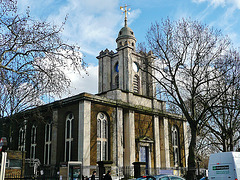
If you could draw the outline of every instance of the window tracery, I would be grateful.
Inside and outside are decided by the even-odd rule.
[[[172,138],[173,154],[174,166],[179,166],[180,159],[179,144],[179,135],[178,128],[175,126],[173,126],[172,129]]]
[[[74,117],[72,113],[68,114],[66,118],[65,129],[65,160],[66,162],[72,160],[72,150],[73,138],[72,133],[73,127],[73,123]]]
[[[101,112],[97,114],[97,161],[103,161],[108,160],[108,122],[106,114],[105,114]]]
[[[51,152],[52,136],[52,122],[50,122],[46,124],[45,127],[45,140],[44,155],[44,164],[51,164]]]
[[[37,145],[36,140],[37,136],[36,138],[37,134],[37,128],[34,124],[31,129],[31,142],[30,157],[31,159],[35,159],[36,157],[36,147]]]

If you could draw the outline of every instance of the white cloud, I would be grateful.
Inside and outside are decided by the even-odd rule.
[[[141,12],[141,10],[139,9],[134,10],[130,11],[130,14],[128,16],[128,25],[129,25],[136,19],[140,16]],[[123,26],[123,23],[122,24]]]
[[[208,2],[215,7],[221,6],[223,7],[227,5],[230,5],[238,9],[240,9],[240,1],[238,0],[192,0],[193,2],[198,3]]]
[[[201,3],[206,1],[208,0],[191,0],[196,3]]]
[[[89,66],[87,69],[88,74],[81,74],[81,75],[72,71],[66,71],[66,73],[67,77],[71,79],[70,90],[70,94],[63,94],[61,98],[69,97],[75,95],[85,92],[95,94],[98,92],[98,66],[90,65]]]
[[[116,41],[117,35],[124,21],[124,16],[120,10],[120,0],[63,0],[65,1],[53,0],[48,1],[44,0],[33,1],[31,0],[19,0],[18,4],[24,9],[28,6],[30,6],[30,12],[33,17],[41,18],[59,25],[63,22],[68,13],[68,18],[63,30],[63,38],[67,40],[71,43],[77,43],[81,48],[82,53],[85,55],[97,56],[101,50],[107,49],[114,50],[116,47]],[[88,70],[89,76],[82,77],[76,73],[67,72],[72,82],[71,85],[71,95],[77,94],[82,92],[97,93],[97,88],[98,84],[97,80],[98,74],[97,66],[89,65]],[[136,19],[140,15],[141,11],[138,9],[136,10],[132,10],[129,16],[129,24]],[[89,57],[83,59],[88,63]],[[96,64],[97,60],[94,62],[90,62]],[[65,97],[70,95],[64,95]]]
[[[31,1],[33,0],[19,0],[18,4],[19,4],[21,10],[25,9],[28,5],[30,7],[30,11],[32,16],[36,17],[40,17],[56,24],[61,24],[64,20],[67,14],[68,14],[67,22],[64,27],[63,36],[66,39],[70,42],[77,43],[82,49],[83,53],[87,53],[96,57],[100,51],[106,48],[115,49],[116,45],[115,41],[118,33],[124,21],[124,16],[121,12],[119,6],[121,0],[66,0],[62,1],[56,0],[50,0],[46,2],[45,0]],[[136,19],[140,15],[141,11],[138,9],[136,10],[132,10],[129,16],[129,24]]]
[[[215,7],[220,6],[224,6],[225,4],[225,0],[211,0],[211,2],[210,0],[211,4],[215,6]]]
[[[235,4],[238,9],[240,9],[240,1],[238,0],[232,0],[234,4]]]
[[[201,20],[204,19],[206,20],[209,16],[214,16],[214,12],[218,11],[219,16],[215,16],[214,20],[208,23],[209,25],[222,30],[225,35],[228,35],[234,44],[234,46],[239,46],[239,36],[235,31],[236,27],[238,27],[240,22],[238,17],[240,13],[240,0],[191,0],[196,3],[202,3],[207,1],[208,5],[203,14],[205,15],[200,17]]]
[[[96,56],[103,46],[105,50],[106,47],[111,48],[115,48],[115,42],[116,36],[118,32],[118,26],[123,19],[121,15],[120,11],[118,7],[118,0],[102,0],[104,1],[94,0],[83,1],[75,0],[69,0],[67,4],[58,9],[58,13],[53,15],[49,16],[48,20],[50,21],[61,22],[64,18],[66,14],[69,14],[69,17],[63,33],[65,38],[69,39],[71,41],[76,42],[81,46],[83,51],[89,53],[92,55]]]

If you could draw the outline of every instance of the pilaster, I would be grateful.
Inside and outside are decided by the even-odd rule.
[[[125,73],[124,69],[125,65],[124,63],[125,63],[124,59],[125,57],[125,53],[124,49],[122,49],[119,51],[118,52],[119,57],[118,55],[119,70],[119,89],[125,90],[124,89],[124,82],[125,84],[124,78],[125,74],[124,71]]]
[[[155,168],[160,168],[161,166],[161,161],[160,146],[160,140],[159,125],[159,118],[158,116],[154,116],[154,137],[155,147],[154,145],[155,151]]]
[[[85,166],[90,166],[90,136],[91,126],[90,128],[91,122],[91,102],[89,101],[84,100],[79,102],[79,123],[78,132],[78,161],[82,161],[83,168]],[[89,169],[83,169],[83,174],[90,174]]]
[[[103,91],[103,59],[101,56],[99,59],[98,75],[98,93],[102,93]]]
[[[170,166],[170,159],[169,144],[169,131],[168,124],[168,120],[165,116],[163,119],[164,129],[164,142],[165,154],[166,168],[169,168]]]
[[[130,69],[131,67],[131,59],[132,54],[130,54],[130,48],[128,47],[127,46],[124,50],[124,57],[123,61],[124,65],[124,72],[123,70],[124,76],[123,75],[124,79],[124,85],[123,83],[124,90],[128,91],[132,91],[132,83],[130,83],[130,80],[132,80],[132,69]]]
[[[52,130],[52,136],[54,140],[55,138],[55,141],[52,141],[51,144],[51,149],[52,147],[51,152],[52,150],[51,155],[51,164],[56,164],[57,150],[57,140],[58,124],[58,111],[57,109],[53,111],[53,115],[52,117],[53,121]]]
[[[125,139],[125,143],[124,160],[124,166],[133,166],[132,163],[135,162],[135,124],[134,115],[134,111],[130,110],[129,110],[124,113],[124,127],[125,133],[124,131]]]
[[[117,119],[116,126],[116,131],[117,137],[116,136],[117,143],[117,147],[116,145],[117,149],[116,148],[117,152],[117,161],[116,165],[119,167],[123,167],[123,109],[118,107],[116,108],[117,110],[116,116],[117,115],[116,121]]]
[[[183,129],[184,133],[183,131],[184,135],[184,141],[185,155],[186,167],[188,167],[188,161],[189,151],[188,146],[189,148],[188,141],[188,135],[187,131],[188,133],[187,126],[187,122],[185,121],[183,121]]]
[[[111,79],[111,58],[110,56],[107,56],[103,57],[103,77],[102,75],[103,79],[102,78],[103,85],[102,83],[103,92],[105,92],[111,90],[111,82],[112,84]]]

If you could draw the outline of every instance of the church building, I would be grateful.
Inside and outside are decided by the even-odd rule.
[[[187,129],[186,120],[181,116],[167,112],[166,107],[166,102],[160,100],[156,98],[156,89],[153,78],[150,74],[154,73],[150,65],[155,62],[152,52],[146,53],[136,51],[136,39],[133,31],[127,24],[127,18],[125,18],[125,24],[119,32],[116,41],[116,51],[105,50],[100,52],[97,58],[99,62],[99,71],[98,94],[83,93],[64,99],[27,111],[24,115],[24,121],[15,127],[16,132],[16,136],[12,138],[12,148],[17,150],[26,151],[26,158],[39,159],[42,165],[56,167],[69,161],[82,161],[83,173],[86,176],[90,176],[93,170],[97,170],[97,162],[102,161],[107,161],[111,162],[112,176],[117,176],[127,169],[133,169],[133,162],[146,162],[146,169],[165,169],[187,167],[188,146]]]

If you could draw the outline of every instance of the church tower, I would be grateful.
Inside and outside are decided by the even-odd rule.
[[[133,31],[127,24],[127,6],[125,6],[125,9],[121,8],[125,11],[125,24],[123,28],[119,31],[118,36],[116,40],[117,46],[116,53],[107,49],[105,51],[101,51],[98,57],[99,63],[99,87],[98,92],[99,94],[107,92],[118,89],[123,91],[132,93],[152,98],[155,97],[155,87],[151,75],[153,72],[150,67],[153,62],[154,57],[151,52],[147,53],[141,52],[136,52],[136,39]]]
[[[187,167],[188,145],[187,121],[181,115],[171,114],[166,109],[166,102],[159,100],[155,97],[155,87],[152,76],[153,72],[152,66],[154,59],[153,53],[136,52],[136,39],[133,30],[127,26],[127,14],[128,10],[126,5],[125,8],[121,8],[125,13],[125,23],[119,32],[116,41],[117,45],[116,52],[107,50],[101,51],[98,57],[99,63],[99,93],[95,95],[87,93],[83,93],[28,110],[18,114],[18,123],[13,125],[9,124],[7,128],[13,127],[12,142],[13,149],[25,149],[27,158],[38,159],[44,165],[47,175],[54,174],[57,167],[61,164],[67,164],[71,161],[81,161],[82,174],[89,176],[93,170],[99,170],[98,173],[100,179],[105,170],[100,167],[105,164],[106,170],[111,169],[113,179],[126,179],[134,175],[133,168],[134,165],[139,165],[145,162],[146,172],[159,172],[160,168],[182,173],[182,167]],[[65,167],[59,167],[61,176],[69,176]],[[35,137],[34,142],[26,140],[33,138],[31,137]],[[20,143],[17,139],[23,139]],[[80,169],[75,169],[76,173]],[[2,120],[8,120],[7,117]]]

